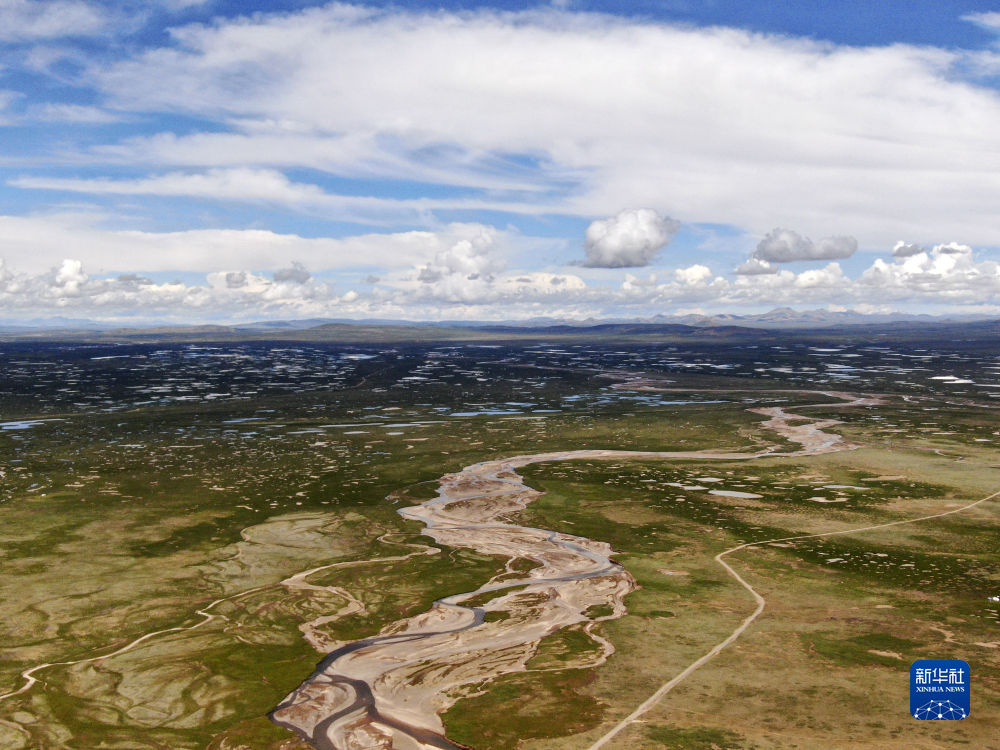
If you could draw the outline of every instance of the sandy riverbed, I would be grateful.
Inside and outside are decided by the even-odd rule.
[[[704,451],[670,452],[583,450],[525,455],[477,463],[441,478],[438,498],[399,511],[404,517],[425,523],[425,533],[441,545],[472,549],[481,554],[530,559],[538,566],[526,573],[516,575],[512,568],[477,589],[438,600],[428,611],[386,626],[378,635],[354,643],[326,644],[330,651],[314,673],[272,712],[273,721],[294,730],[318,750],[423,750],[460,747],[445,738],[440,714],[470,689],[502,674],[523,670],[543,637],[571,625],[581,626],[594,639],[595,649],[585,666],[598,666],[613,652],[612,644],[591,631],[596,623],[625,615],[624,597],[637,585],[631,575],[611,558],[613,551],[605,542],[515,524],[507,519],[541,494],[525,485],[516,470],[531,463],[566,460],[665,459],[750,460],[764,456],[803,456],[853,448],[838,435],[826,432],[837,420],[812,420],[775,406],[750,410],[769,418],[761,425],[802,446],[798,451],[745,453]],[[827,393],[856,406],[872,402],[845,394]],[[587,615],[591,611],[611,612],[600,617]]]

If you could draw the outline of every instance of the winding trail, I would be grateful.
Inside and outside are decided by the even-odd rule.
[[[430,546],[395,542],[388,543],[420,548],[416,551],[405,555],[361,560],[344,561],[328,564],[295,574],[279,582],[266,584],[232,594],[215,600],[193,613],[204,618],[191,625],[177,626],[149,632],[110,652],[79,659],[38,664],[20,673],[25,682],[19,689],[0,695],[0,702],[27,692],[37,683],[44,682],[34,674],[52,667],[100,662],[128,652],[145,642],[165,634],[193,631],[217,619],[229,619],[222,615],[214,614],[208,611],[225,602],[236,600],[255,593],[282,585],[290,590],[299,589],[327,590],[348,600],[349,604],[335,616],[341,617],[359,610],[354,608],[355,598],[349,593],[337,587],[321,587],[305,583],[304,579],[313,574],[327,569],[399,561],[423,554],[439,554],[439,550]],[[311,630],[319,623],[333,618],[323,617],[304,624],[300,628],[309,642],[316,645],[311,637]],[[383,542],[388,534],[378,538]]]
[[[139,637],[118,649],[105,654],[79,659],[39,664],[22,672],[21,676],[26,682],[17,690],[0,695],[0,701],[25,693],[42,680],[34,676],[37,672],[56,666],[68,666],[102,661],[130,651],[144,642],[159,636],[171,633],[195,630],[218,618],[223,616],[210,613],[209,610],[224,602],[233,600],[267,588],[269,584],[233,594],[213,601],[204,607],[194,612],[204,619],[190,626],[177,626],[150,632]]]
[[[785,537],[746,543],[727,549],[713,557],[731,576],[752,595],[757,604],[756,608],[728,637],[661,686],[630,714],[590,746],[586,750],[600,750],[625,729],[651,710],[672,689],[708,661],[739,638],[742,634],[764,611],[767,601],[731,567],[723,558],[740,550],[772,543],[860,533],[883,528],[925,521],[966,511],[994,498],[1000,496],[1000,490],[985,497],[961,507],[945,512],[914,518],[850,529],[816,534]]]

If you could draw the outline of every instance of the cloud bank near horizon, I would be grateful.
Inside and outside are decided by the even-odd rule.
[[[962,309],[964,300],[977,299],[976,312],[1000,314],[1000,263],[977,260],[971,247],[951,242],[908,255],[877,259],[857,276],[848,276],[837,262],[798,272],[782,269],[773,273],[727,278],[700,264],[642,277],[629,273],[613,287],[576,274],[507,269],[498,251],[500,232],[490,227],[463,227],[421,243],[424,260],[382,277],[356,275],[348,285],[314,277],[306,265],[295,259],[269,272],[237,268],[206,273],[203,281],[158,281],[144,274],[90,274],[79,259],[66,259],[47,271],[30,275],[0,262],[0,307],[7,316],[25,314],[90,316],[101,319],[149,319],[181,321],[194,315],[203,320],[238,320],[298,317],[469,319],[498,320],[546,316],[578,318],[626,315],[640,317],[716,305],[757,309],[791,305],[816,306],[828,298],[861,311],[888,311],[917,301]]]

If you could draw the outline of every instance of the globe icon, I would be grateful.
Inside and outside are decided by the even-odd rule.
[[[966,713],[965,709],[947,700],[932,700],[914,710],[914,718],[921,720],[960,720],[966,718]]]

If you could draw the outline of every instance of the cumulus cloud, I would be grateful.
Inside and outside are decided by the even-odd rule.
[[[502,247],[509,241],[500,231],[490,227],[481,227],[479,231],[470,233],[435,252],[430,259],[405,271],[388,273],[365,279],[366,283],[379,283],[368,296],[359,295],[358,304],[380,305],[384,315],[390,310],[437,310],[428,314],[460,319],[463,315],[489,319],[517,317],[513,306],[558,305],[565,302],[576,303],[589,293],[586,282],[577,275],[537,271],[508,271]]]
[[[783,262],[813,259],[809,257],[816,249],[811,241],[791,230],[775,228],[759,242],[752,258],[765,261]]]
[[[775,228],[759,242],[752,258],[761,261],[781,263],[798,261],[839,259],[849,257],[857,251],[857,241],[854,237],[842,236],[827,237],[817,243],[791,230],[780,228]]]
[[[772,264],[765,260],[762,260],[756,257],[752,257],[738,266],[734,271],[739,275],[751,275],[776,274],[779,270],[778,266]]]
[[[931,256],[942,255],[958,255],[971,257],[973,252],[970,246],[951,241],[950,243],[937,245],[931,251]]]
[[[879,259],[860,276],[858,283],[874,290],[883,298],[899,298],[905,296],[917,298],[958,301],[967,303],[995,301],[1000,297],[1000,264],[994,261],[976,262],[971,247],[953,242],[935,246],[929,250],[898,259],[892,264]]]
[[[505,262],[495,254],[497,239],[496,231],[491,228],[484,227],[477,234],[460,240],[435,254],[433,261],[423,265],[418,270],[417,280],[428,284],[441,282],[444,280],[461,282],[466,281],[491,281],[494,272],[501,271]]]
[[[303,284],[309,281],[312,276],[302,263],[295,261],[290,267],[277,270],[273,274],[274,281],[279,282],[289,282],[299,284]]]
[[[670,240],[679,228],[679,223],[668,217],[662,216],[653,209],[627,209],[612,217],[592,222],[587,228],[585,246],[586,258],[583,264],[588,267],[605,268],[640,267],[649,265],[654,261],[660,251]]]
[[[83,271],[83,265],[81,261],[74,259],[65,259],[58,268],[54,269],[50,275],[52,288],[58,290],[59,294],[66,296],[76,296],[80,294],[81,286],[87,282],[88,276]]]
[[[687,286],[692,286],[703,285],[712,280],[713,276],[711,271],[708,267],[701,264],[696,264],[686,268],[677,269],[674,273],[678,283]]]
[[[140,313],[165,319],[205,319],[289,316],[413,316],[418,310],[432,317],[446,312],[456,318],[475,307],[483,318],[506,314],[508,303],[535,305],[572,298],[587,291],[585,282],[575,275],[544,272],[505,272],[509,249],[531,247],[532,241],[483,224],[451,224],[432,232],[362,235],[340,239],[299,237],[258,231],[207,230],[161,234],[102,230],[75,217],[0,218],[0,254],[18,250],[18,273],[0,261],[0,306],[12,313],[35,314],[73,309],[82,314],[102,317]],[[78,260],[46,260],[50,268],[28,272],[21,270],[27,261],[36,270],[43,258],[57,252],[77,249],[102,251],[89,253],[112,268],[126,258],[145,261],[143,265],[112,277]],[[380,269],[379,275],[367,274],[365,293],[351,289],[336,291],[332,282],[317,280],[296,256],[323,270],[326,278],[340,271],[353,280],[371,267]],[[157,282],[145,273],[191,269],[206,271],[205,283]],[[492,313],[476,306],[500,305]],[[252,259],[252,271],[244,261]]]
[[[0,260],[0,305],[8,317],[20,314],[26,317],[65,312],[102,318],[143,314],[164,319],[230,319],[276,317],[404,317],[502,319],[536,316],[600,317],[625,314],[649,315],[683,307],[704,306],[729,309],[767,305],[849,305],[862,310],[876,297],[881,306],[919,303],[982,312],[992,307],[1000,313],[1000,263],[977,260],[971,247],[957,243],[940,244],[922,252],[889,261],[880,259],[853,279],[836,262],[798,273],[780,267],[775,273],[726,277],[714,274],[707,265],[697,264],[643,277],[627,274],[618,288],[589,283],[575,274],[504,269],[496,254],[501,236],[493,230],[450,239],[435,250],[425,251],[425,261],[382,275],[378,284],[359,291],[318,281],[298,265],[283,265],[269,274],[237,267],[206,273],[205,283],[159,282],[135,272],[108,277],[90,272],[79,260],[66,259],[37,274],[22,273]]]
[[[122,274],[116,277],[106,278],[88,273],[79,259],[66,259],[47,271],[34,275],[16,272],[0,260],[0,302],[7,316],[21,314],[26,316],[67,311],[104,318],[109,317],[140,315],[187,319],[193,314],[207,319],[328,313],[355,299],[348,293],[340,295],[329,285],[312,279],[300,283],[272,281],[259,274],[244,270],[212,272],[206,275],[204,284],[189,284],[178,281],[161,283],[137,274]]]
[[[734,269],[737,275],[745,277],[777,274],[780,270],[777,264],[801,261],[830,260],[851,257],[857,250],[858,243],[855,238],[847,236],[836,236],[828,237],[816,242],[789,229],[775,228],[760,241],[751,257]]]
[[[811,306],[851,303],[856,309],[870,309],[872,299],[878,299],[881,305],[945,305],[974,308],[974,312],[981,312],[991,305],[1000,314],[1000,264],[994,261],[977,262],[971,246],[948,242],[890,262],[879,259],[857,277],[848,277],[838,263],[832,262],[821,268],[796,273],[777,267],[773,273],[738,275],[734,280],[702,273],[700,284],[690,284],[688,275],[678,270],[671,279],[625,277],[618,298],[647,309],[682,303],[710,304],[717,309],[763,305],[804,305]]]
[[[244,271],[228,272],[218,275],[224,282],[227,289],[239,289],[247,286],[250,278],[248,272]],[[210,275],[210,280],[215,275]]]
[[[797,287],[804,288],[821,288],[830,289],[839,288],[846,279],[841,267],[838,263],[830,263],[825,268],[803,271],[797,275],[794,282]]]
[[[446,302],[482,303],[488,300],[497,300],[512,292],[523,295],[526,288],[522,285],[528,283],[537,286],[538,279],[533,275],[514,275],[500,276],[507,264],[498,252],[498,235],[495,229],[484,227],[479,233],[462,239],[436,253],[431,261],[418,266],[411,276],[418,282],[415,288],[404,282],[400,288],[410,289],[416,298],[424,300],[434,299]]]
[[[907,258],[927,251],[927,248],[920,245],[908,243],[900,241],[893,246],[893,257],[898,258]]]

